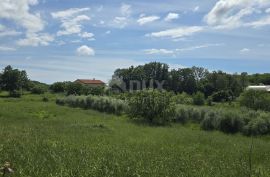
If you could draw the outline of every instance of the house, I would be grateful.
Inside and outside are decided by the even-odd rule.
[[[264,91],[270,92],[270,85],[261,85],[257,86],[249,86],[248,85],[247,90],[251,90]]]
[[[82,83],[81,84],[94,87],[103,86],[101,87],[105,86],[105,83],[103,81],[99,80],[96,80],[95,78],[91,80],[87,79],[78,79],[74,82]]]

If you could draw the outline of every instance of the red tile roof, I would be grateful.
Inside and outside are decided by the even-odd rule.
[[[97,84],[102,85],[100,84],[104,85],[105,83],[103,81],[99,80],[91,80],[83,79],[79,79],[75,81],[78,82],[85,84]]]

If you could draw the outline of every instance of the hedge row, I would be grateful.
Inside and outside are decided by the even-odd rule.
[[[227,133],[235,133],[240,132],[246,135],[261,135],[270,134],[270,114],[265,112],[259,111],[254,111],[243,108],[238,110],[226,109],[219,108],[199,107],[195,107],[189,106],[179,105],[176,110],[175,122],[179,122],[183,123],[190,122],[200,123],[202,130],[218,130]]]
[[[79,107],[85,109],[92,109],[103,112],[115,114],[119,115],[123,113],[124,113],[127,108],[125,101],[105,96],[95,96],[89,95],[91,96],[70,96],[63,98],[58,98],[56,101],[57,104],[62,105],[67,105],[71,107]]]

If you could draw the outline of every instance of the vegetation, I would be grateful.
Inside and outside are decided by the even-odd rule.
[[[132,66],[128,68],[122,69],[117,69],[114,73],[111,83],[117,83],[123,87],[120,88],[126,88],[122,91],[134,89],[136,90],[140,89],[144,86],[147,88],[157,88],[157,83],[163,83],[163,89],[177,93],[182,93],[184,92],[192,95],[198,92],[201,92],[207,97],[214,95],[214,101],[230,101],[234,99],[240,95],[243,90],[247,87],[249,83],[254,83],[251,74],[250,77],[247,73],[235,74],[230,74],[220,71],[216,71],[210,72],[206,69],[199,67],[186,68],[169,70],[169,66],[167,64],[155,62],[152,62],[147,64],[135,67]],[[135,85],[131,84],[134,81],[138,81]],[[152,85],[151,81],[155,81]],[[119,84],[119,78],[121,79],[120,82]]]
[[[22,177],[31,176],[52,176],[56,177],[65,176],[79,176],[83,177],[94,176],[98,177],[121,176],[138,176],[145,177],[154,176],[158,177],[171,176],[196,176],[219,177],[230,176],[245,177],[249,175],[250,138],[239,135],[228,135],[218,132],[209,132],[203,131],[195,124],[175,124],[165,127],[154,127],[135,124],[124,117],[111,115],[88,110],[59,106],[55,104],[55,95],[48,94],[49,102],[42,102],[43,95],[23,95],[20,99],[0,97],[0,153],[0,166],[4,165],[5,161],[9,161],[14,172],[11,176],[18,176]],[[270,154],[270,144],[268,136],[254,138],[251,157],[252,161],[252,176],[264,177],[270,174],[269,158]],[[193,109],[206,109],[206,107],[197,107]]]
[[[254,111],[243,108],[242,109],[226,108],[195,107],[193,106],[178,105],[176,111],[176,115],[174,121],[177,122],[186,123],[190,122],[195,123],[200,123],[202,130],[218,130],[227,133],[235,133],[240,132],[246,135],[259,135],[270,134],[270,113],[259,111]]]
[[[268,92],[264,91],[248,90],[249,91],[245,91],[240,97],[240,102],[241,106],[245,106],[249,108],[256,109],[254,110],[259,110],[270,111],[270,94]]]
[[[175,110],[175,106],[173,102],[172,101],[172,94],[164,91],[149,89],[150,90],[146,90],[138,91],[134,92],[128,100],[129,106],[129,113],[128,111],[129,116],[133,119],[145,120],[151,124],[163,125],[168,123],[173,119]]]
[[[23,89],[26,88],[29,82],[29,80],[25,71],[21,71],[17,69],[14,69],[10,66],[6,66],[2,74],[0,74],[1,78],[0,80],[1,82],[0,84],[2,89],[8,91],[9,91],[10,96],[13,96],[18,97],[21,95]],[[19,93],[20,91],[21,93]]]
[[[64,98],[60,98],[56,99],[56,103],[60,105],[67,105],[73,107],[79,107],[85,109],[92,109],[97,110],[102,112],[111,113],[119,115],[126,111],[126,103],[122,100],[112,98],[104,96],[103,97],[99,96],[96,96],[90,95],[88,96],[69,96]]]

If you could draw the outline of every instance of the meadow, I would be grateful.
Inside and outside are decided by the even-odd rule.
[[[43,102],[41,95],[24,95],[21,99],[0,97],[0,161],[2,165],[6,161],[11,162],[14,173],[10,176],[27,177],[35,177],[98,176],[133,176],[140,177],[158,176],[162,177],[171,176],[231,177],[235,176],[239,177],[256,176],[270,176],[270,136],[257,137],[253,139],[253,147],[251,157],[252,172],[250,174],[250,150],[251,138],[240,134],[230,135],[215,131],[211,132],[203,131],[197,124],[174,124],[164,127],[146,125],[134,122],[123,116],[118,116],[87,110],[55,105],[55,95],[49,95],[49,102]]]

